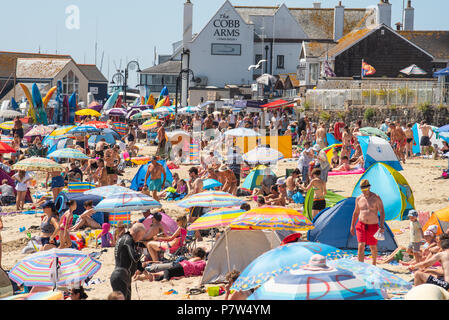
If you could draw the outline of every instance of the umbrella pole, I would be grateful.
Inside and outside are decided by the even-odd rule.
[[[228,230],[225,230],[225,236],[226,246],[227,262],[228,268],[228,272],[232,271],[230,265],[229,251],[228,240],[227,234],[229,229],[228,227]]]

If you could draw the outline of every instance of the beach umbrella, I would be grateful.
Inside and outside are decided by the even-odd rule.
[[[78,126],[71,129],[66,133],[66,136],[83,136],[89,134],[89,135],[93,135],[100,134],[101,132],[101,130],[93,126],[89,126],[81,125],[82,126]]]
[[[364,135],[369,136],[377,136],[386,140],[390,139],[389,138],[383,131],[377,128],[371,127],[363,127],[365,128],[360,128],[359,131],[361,133]]]
[[[36,125],[38,126],[35,126],[24,135],[25,137],[40,136],[45,136],[52,133],[54,130],[54,128],[49,126],[40,125]]]
[[[105,112],[106,115],[113,116],[119,116],[126,117],[127,113],[127,111],[125,109],[121,108],[111,108]]]
[[[122,212],[135,211],[146,210],[156,208],[161,208],[162,206],[159,202],[155,200],[151,197],[140,192],[126,192],[115,194],[109,195],[99,202],[93,209],[97,212]]]
[[[175,130],[177,131],[167,132],[166,133],[167,137],[170,142],[177,142],[179,143],[184,138],[190,139],[191,135],[187,132],[182,130]]]
[[[117,185],[107,185],[109,186],[104,186],[95,188],[85,191],[84,192],[85,195],[93,195],[102,197],[106,197],[111,195],[125,193],[131,193],[135,192],[134,190],[124,187]]]
[[[177,205],[184,208],[199,207],[206,207],[217,208],[224,207],[239,206],[247,201],[236,197],[229,193],[221,191],[216,191],[206,191],[199,193],[193,195],[183,199]]]
[[[330,261],[327,264],[332,267],[349,271],[355,274],[359,279],[363,280],[368,288],[381,289],[406,289],[408,290],[412,288],[412,283],[406,281],[400,277],[388,271],[373,265],[361,262],[347,258],[343,258]]]
[[[7,121],[0,124],[0,129],[7,130],[12,130],[12,129],[14,126],[14,121]]]
[[[67,125],[62,127],[54,129],[49,135],[49,137],[57,137],[61,136],[65,134],[72,129],[76,127],[75,125]]]
[[[449,74],[449,67],[442,69],[433,73],[433,77],[446,76],[448,76]]]
[[[441,127],[436,130],[438,133],[449,132],[449,124],[448,124],[446,125],[445,125]]]
[[[49,290],[51,291],[38,292],[30,293],[18,294],[14,295],[1,299],[0,300],[63,300],[63,292],[59,291],[55,291]]]
[[[271,86],[275,84],[277,80],[277,79],[275,76],[268,74],[265,73],[257,78],[256,81],[257,83],[266,85],[267,86]]]
[[[285,158],[283,154],[277,150],[271,148],[263,147],[258,147],[246,153],[242,156],[243,160],[251,164],[255,164],[259,163],[262,164],[275,163],[279,160]]]
[[[91,158],[79,150],[78,149],[68,148],[64,148],[62,149],[58,149],[55,151],[47,155],[47,158],[52,158],[77,159],[89,159]]]
[[[156,109],[152,110],[152,114],[156,115],[161,116],[169,114],[173,114],[175,113],[175,109],[173,107],[169,106],[163,106]]]
[[[178,111],[179,114],[191,114],[202,111],[199,107],[193,106],[189,106],[181,108]]]
[[[261,207],[252,209],[246,212],[232,222],[229,226],[233,229],[244,229],[255,230],[266,229],[279,230],[302,231],[306,231],[314,228],[312,223],[300,212],[296,210],[284,207],[268,206]]]
[[[2,118],[9,119],[14,118],[18,116],[21,117],[23,116],[21,112],[13,110],[12,110],[6,109],[8,110],[0,110],[0,117]]]
[[[250,296],[247,300],[383,300],[382,294],[379,290],[367,288],[362,280],[358,279],[351,271],[330,268],[329,270],[316,271],[308,270],[294,270],[282,275],[276,276],[267,281]]]
[[[40,251],[29,256],[18,262],[11,270],[8,275],[10,279],[20,285],[33,286],[65,286],[77,284],[86,279],[93,276],[101,267],[101,263],[88,255],[74,249],[50,249],[52,250]]]
[[[186,229],[191,230],[203,230],[213,228],[223,227],[227,226],[235,219],[241,215],[246,211],[237,207],[231,207],[229,208],[223,208],[210,211],[206,213],[197,219]]]
[[[141,130],[146,131],[153,129],[157,127],[157,122],[158,120],[151,119],[146,121],[140,126]]]
[[[17,151],[14,149],[8,144],[4,142],[0,141],[0,154],[9,153],[14,153]]]
[[[223,185],[222,183],[214,179],[207,179],[203,180],[203,189],[208,190],[213,189],[217,187],[219,187]]]
[[[407,75],[425,75],[428,73],[416,65],[414,64],[411,65],[401,70],[399,71]]]
[[[160,223],[161,223],[162,228],[167,235],[171,235],[175,233],[178,228],[178,226],[175,220],[174,220],[169,216],[163,212],[158,212],[161,214],[162,218]],[[152,221],[153,214],[151,214],[142,222],[148,231],[149,227],[150,228]]]
[[[75,112],[75,115],[82,116],[89,116],[100,117],[101,115],[102,114],[93,109],[82,109]]]
[[[261,135],[257,132],[251,129],[245,128],[234,128],[236,129],[232,129],[225,132],[224,133],[225,136],[242,137],[259,136]]]
[[[64,170],[63,166],[50,159],[39,157],[31,157],[22,160],[13,165],[12,168],[13,170],[36,171],[55,172],[59,172]]]
[[[251,262],[242,272],[231,288],[234,290],[248,290],[262,284],[267,281],[272,277],[294,270],[298,269],[302,266],[308,264],[310,258],[315,254],[319,254],[327,258],[327,260],[342,258],[350,254],[340,249],[322,243],[306,242],[295,242],[280,246],[264,253]]]
[[[104,129],[109,128],[107,123],[102,121],[90,121],[83,124],[87,126],[92,126],[97,128],[100,129]]]

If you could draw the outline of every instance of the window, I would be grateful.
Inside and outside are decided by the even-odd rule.
[[[304,62],[300,62],[299,66],[297,68],[297,76],[298,80],[302,80],[303,82],[305,79],[306,63]]]
[[[284,55],[277,55],[277,69],[284,69]]]
[[[79,80],[77,76],[70,70],[67,74],[67,75],[63,77],[62,83],[63,85],[63,94],[67,96],[69,96],[75,92],[76,92],[78,96],[79,92]]]
[[[310,83],[316,83],[318,81],[319,71],[319,64],[317,63],[311,63],[310,66]]]

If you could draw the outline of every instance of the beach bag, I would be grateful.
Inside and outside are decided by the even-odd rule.
[[[296,203],[303,204],[305,201],[305,199],[303,195],[299,192],[295,193],[292,197],[292,200]]]

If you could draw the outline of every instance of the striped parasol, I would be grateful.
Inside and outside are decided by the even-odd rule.
[[[38,292],[30,293],[18,294],[14,295],[1,299],[2,300],[63,300],[63,292],[61,291],[46,291],[42,292]]]
[[[0,129],[7,130],[12,130],[12,129],[14,126],[14,121],[7,121],[0,124]]]
[[[155,200],[151,197],[140,192],[126,192],[117,194],[113,194],[108,196],[98,203],[94,208],[95,211],[100,212],[119,212],[145,210],[156,208],[161,208],[162,206],[159,202]]]
[[[25,137],[40,136],[45,136],[49,134],[53,131],[53,128],[48,126],[40,125],[34,127],[30,130],[24,135]]]
[[[12,168],[13,170],[36,171],[55,172],[59,172],[64,170],[63,166],[50,159],[39,157],[31,157],[20,161],[13,165]]]
[[[225,207],[238,206],[246,202],[245,200],[240,198],[236,197],[229,193],[221,191],[205,191],[191,196],[182,200],[177,205],[184,208],[199,207],[205,207],[218,208]]]
[[[9,145],[11,145],[13,141],[13,137],[5,135],[0,135],[0,141]]]
[[[200,217],[186,229],[190,230],[201,230],[213,228],[222,227],[229,225],[232,221],[242,215],[245,211],[237,207],[232,207],[228,208],[223,208],[215,210],[208,212]]]
[[[66,136],[83,136],[89,134],[89,135],[93,135],[100,134],[101,132],[101,130],[93,126],[88,126],[82,125],[73,128],[68,131],[67,130]]]
[[[91,126],[93,126],[99,129],[104,129],[108,128],[108,124],[106,122],[100,121],[90,121],[85,123],[84,124],[84,125]]]
[[[260,136],[260,134],[254,130],[246,128],[234,128],[236,129],[232,129],[225,132],[224,133],[225,136],[242,137],[256,136]]]
[[[266,206],[257,208],[248,211],[233,221],[230,225],[231,228],[236,229],[248,229],[252,230],[261,229],[284,230],[297,231],[306,231],[314,228],[313,224],[300,212],[296,210],[283,207]]]
[[[93,195],[102,197],[106,197],[115,194],[125,193],[126,192],[131,193],[135,192],[134,190],[124,187],[117,185],[107,185],[109,186],[105,186],[94,188],[84,192],[84,194],[89,195]]]
[[[157,127],[157,122],[158,120],[151,119],[146,121],[140,126],[141,130],[146,131],[153,129]]]
[[[91,258],[90,256],[73,249],[52,249],[45,251],[40,251],[25,258],[15,265],[8,274],[10,279],[20,285],[33,286],[64,286],[78,284],[82,281],[94,275],[101,267],[101,263]]]
[[[55,158],[74,159],[89,159],[91,158],[79,150],[77,149],[69,148],[65,148],[63,149],[58,149],[55,151],[47,155],[48,158]]]

